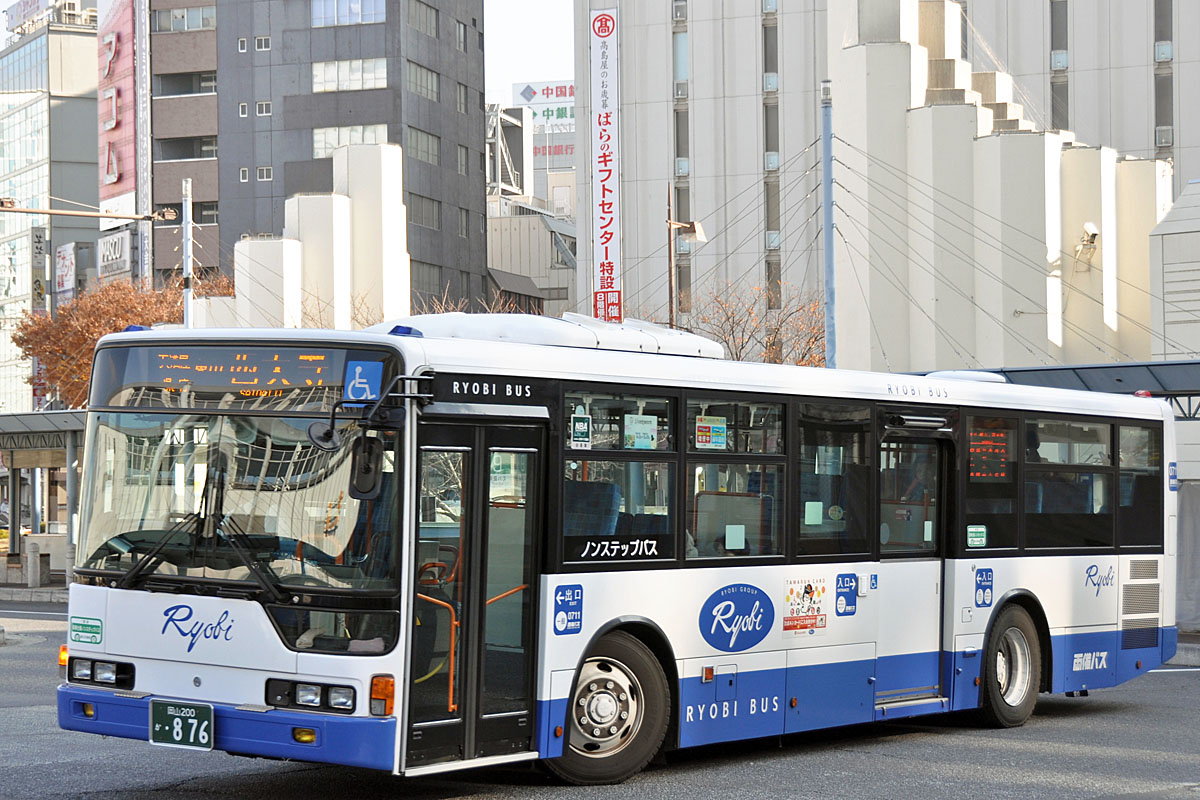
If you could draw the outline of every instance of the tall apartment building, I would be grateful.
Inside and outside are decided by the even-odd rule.
[[[333,190],[332,150],[342,144],[392,142],[405,146],[404,178],[414,293],[483,297],[486,287],[482,0],[453,0],[432,4],[417,0],[363,0],[354,4],[329,0],[218,0],[215,5],[183,7],[173,0],[150,0],[154,205],[179,205],[182,177],[192,177],[197,260],[201,267],[232,269],[234,243],[245,236],[282,233],[286,197]],[[155,265],[158,272],[179,268],[179,225],[160,225],[155,231]]]
[[[989,64],[1012,74],[1027,116],[1046,129],[1070,129],[1080,141],[1107,146],[1138,157],[1173,160],[1175,196],[1190,179],[1200,178],[1200,107],[1189,100],[1200,76],[1200,3],[1182,0],[964,0],[968,23],[964,27],[964,57],[976,64]]]
[[[82,9],[72,1],[51,8],[35,7],[37,16],[20,23],[13,17],[15,7],[9,10],[9,30],[16,36],[0,53],[0,197],[13,198],[22,207],[79,210],[79,204],[93,208],[97,202],[96,53],[96,26],[94,10]],[[0,212],[0,413],[33,411],[34,404],[29,381],[31,365],[10,340],[14,325],[31,307],[32,270],[44,271],[47,257],[52,265],[55,248],[74,242],[96,242],[97,234],[95,220]],[[46,230],[45,256],[33,256],[31,237],[33,227]]]

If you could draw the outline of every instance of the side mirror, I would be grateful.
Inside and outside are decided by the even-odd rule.
[[[376,500],[382,489],[382,459],[384,444],[380,438],[364,435],[358,437],[352,446],[352,460],[349,493],[352,498],[363,500]]]

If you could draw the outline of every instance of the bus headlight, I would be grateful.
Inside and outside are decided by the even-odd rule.
[[[346,687],[333,686],[328,689],[328,703],[331,708],[347,710],[353,710],[354,706],[355,695],[354,688]]]
[[[92,678],[92,670],[93,662],[86,659],[74,659],[71,663],[71,679],[90,681]]]
[[[104,662],[98,661],[94,663],[92,675],[94,680],[101,683],[115,684],[117,676],[116,664],[111,662]]]
[[[307,684],[297,684],[295,692],[295,701],[298,705],[309,706],[320,706],[321,702],[321,687],[317,685]]]

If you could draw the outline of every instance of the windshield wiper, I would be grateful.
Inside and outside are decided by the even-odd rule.
[[[131,588],[135,580],[146,570],[172,539],[174,535],[184,530],[189,524],[202,522],[200,516],[195,513],[190,513],[171,527],[164,531],[154,546],[132,565],[117,581],[116,588]],[[192,537],[196,536],[197,532],[193,530]]]
[[[204,500],[208,516],[213,520],[212,533],[221,536],[246,567],[251,575],[273,602],[280,603],[286,598],[273,579],[274,575],[268,575],[264,567],[252,554],[248,536],[235,520],[225,515],[223,509],[226,473],[224,456],[219,454],[214,460],[214,470],[210,471],[210,477],[215,471],[216,477],[211,493],[206,492]]]

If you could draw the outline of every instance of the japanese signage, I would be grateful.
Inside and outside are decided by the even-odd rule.
[[[25,22],[49,8],[49,0],[19,0],[19,2],[9,5],[6,10],[6,16],[7,30],[11,32],[18,28]]]
[[[56,250],[54,279],[55,303],[57,307],[73,301],[76,283],[76,246],[73,242],[59,246]]]
[[[98,69],[99,195],[102,209],[128,214],[137,186],[136,163],[134,9],[131,0],[111,0],[98,4],[99,23],[97,36],[99,61]],[[102,230],[125,224],[124,220],[102,220]]]
[[[98,277],[103,281],[114,276],[127,273],[131,270],[130,252],[131,236],[129,231],[125,230],[100,238],[97,243],[98,257]]]
[[[526,106],[534,111],[534,133],[561,132],[573,132],[575,128],[575,84],[571,81],[519,83],[513,84],[513,106]]]
[[[616,9],[592,11],[590,36],[591,76],[591,152],[593,263],[593,315],[600,320],[622,322],[622,295],[618,152],[619,72]]]
[[[40,359],[35,356],[32,360],[32,375],[31,379],[32,395],[32,411],[45,411],[48,400],[49,388],[45,366]]]

